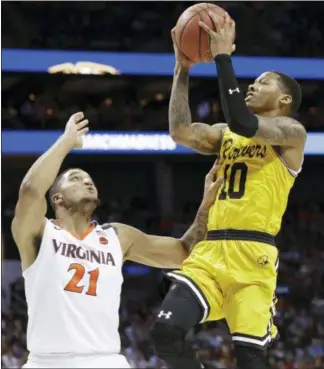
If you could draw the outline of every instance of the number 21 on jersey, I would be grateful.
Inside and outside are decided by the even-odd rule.
[[[243,162],[237,162],[239,163],[229,164],[225,165],[224,170],[224,181],[223,186],[219,195],[219,200],[224,200],[228,198],[233,199],[239,199],[243,197],[245,192],[245,188],[247,176],[248,169],[247,165]]]
[[[68,271],[75,270],[74,274],[70,280],[65,287],[64,290],[70,292],[79,293],[83,293],[85,288],[85,284],[89,285],[85,292],[86,295],[97,296],[97,283],[99,275],[99,268],[93,270],[88,272],[86,276],[85,275],[86,270],[84,266],[80,264],[76,263],[72,263],[69,267]],[[88,281],[85,280],[88,279]]]

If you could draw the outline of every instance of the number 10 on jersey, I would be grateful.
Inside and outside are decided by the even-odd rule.
[[[238,163],[234,163],[233,165],[229,164],[225,165],[224,172],[224,183],[219,195],[219,200],[224,200],[228,198],[233,199],[239,199],[244,196],[248,169],[247,165],[243,161]]]

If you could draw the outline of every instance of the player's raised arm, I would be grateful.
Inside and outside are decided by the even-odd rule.
[[[297,148],[303,150],[306,139],[306,132],[304,128],[300,123],[289,117],[283,115],[289,115],[292,103],[292,96],[284,93],[275,97],[281,98],[280,110],[276,117],[260,116],[251,112],[259,109],[253,105],[253,109],[249,109],[245,100],[240,90],[235,74],[230,56],[235,49],[233,42],[235,31],[235,23],[230,18],[227,13],[224,26],[220,27],[215,16],[210,12],[210,16],[215,24],[216,31],[211,30],[206,24],[200,22],[200,26],[208,33],[211,40],[211,51],[216,63],[222,104],[226,120],[231,131],[245,137],[258,137],[265,140],[268,144]],[[263,93],[269,93],[270,89],[274,87],[270,78],[266,76],[261,76],[257,84],[269,85],[268,90],[263,89]],[[248,92],[247,101],[255,94],[254,87]],[[277,72],[271,72],[279,78],[280,74]],[[272,98],[277,91],[272,90]]]
[[[125,259],[130,260],[155,267],[164,268],[179,268],[183,261],[190,253],[192,248],[199,242],[205,239],[207,229],[208,213],[215,200],[219,188],[223,181],[221,177],[217,178],[218,165],[215,163],[213,167],[207,175],[205,179],[205,186],[203,199],[197,212],[196,217],[192,225],[180,239],[152,235],[148,235],[135,228],[123,224],[117,223],[113,224],[116,228],[124,251]]]
[[[56,177],[63,161],[66,156],[73,148],[80,147],[82,143],[82,137],[88,130],[88,121],[84,119],[83,113],[77,113],[72,115],[67,124],[64,133],[54,144],[50,149],[46,152],[34,163],[25,176],[20,187],[18,200],[12,225],[12,234],[20,252],[33,245],[33,239],[42,234],[45,223],[45,217],[47,209],[46,202],[46,194]]]
[[[174,141],[182,145],[193,149],[199,153],[209,155],[218,153],[221,145],[222,134],[224,129],[227,125],[222,123],[212,126],[202,123],[192,123],[188,97],[189,91],[189,70],[193,63],[188,60],[180,51],[177,47],[174,40],[174,30],[172,30],[172,36],[176,58],[176,65],[174,73],[173,82],[169,106],[169,132]]]

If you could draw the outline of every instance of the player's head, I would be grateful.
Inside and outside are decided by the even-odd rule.
[[[82,209],[88,204],[93,211],[99,203],[98,196],[98,192],[94,183],[89,174],[82,170],[77,168],[73,168],[65,171],[57,177],[49,191],[49,196],[52,207],[55,213],[59,208],[72,209],[77,211]]]
[[[272,71],[270,72],[265,72],[256,79],[253,84],[249,86],[248,92],[245,100],[247,105],[252,112],[258,114],[266,113],[272,111],[278,111],[278,114],[282,115],[291,116],[295,115],[301,103],[301,90],[300,86],[296,80],[286,75],[276,71]]]

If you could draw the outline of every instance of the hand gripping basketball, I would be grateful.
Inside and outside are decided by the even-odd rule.
[[[195,63],[185,56],[185,54],[181,52],[179,48],[176,43],[175,38],[175,28],[176,30],[175,26],[171,31],[171,35],[173,43],[174,50],[176,59],[176,72],[179,68],[190,69]]]
[[[199,21],[199,26],[209,35],[210,41],[210,48],[213,58],[220,54],[224,54],[231,55],[235,51],[236,45],[234,44],[235,34],[235,23],[226,12],[225,15],[225,20],[223,26],[220,25],[218,19],[215,14],[209,11],[209,15],[213,22],[215,27],[215,31],[211,29],[208,25],[203,22]]]

